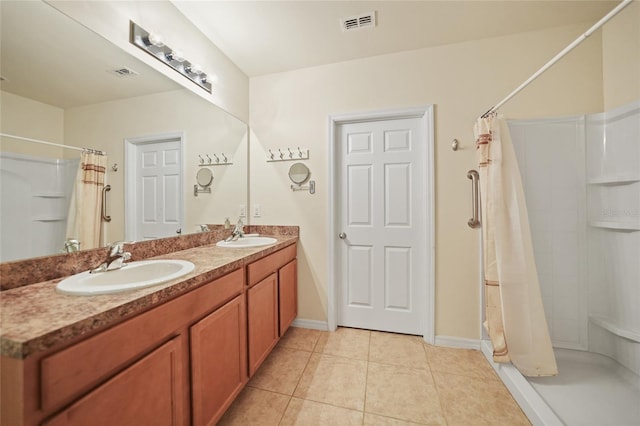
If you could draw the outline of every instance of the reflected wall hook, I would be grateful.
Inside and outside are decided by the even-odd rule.
[[[220,154],[222,155],[224,163],[227,163],[228,160],[225,154],[224,153]]]
[[[453,139],[452,144],[452,149],[453,151],[457,151],[459,147],[459,143],[457,139]]]
[[[216,160],[216,163],[219,163],[220,161],[219,157],[214,153],[215,154],[213,154]]]
[[[200,163],[200,164],[204,164],[204,160],[202,156],[199,154],[198,155],[198,156],[200,160],[199,159]]]
[[[211,158],[207,153],[206,156],[208,160],[208,164],[211,164],[212,163],[212,159]]]

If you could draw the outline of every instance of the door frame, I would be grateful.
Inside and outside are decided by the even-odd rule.
[[[135,202],[136,190],[135,192],[136,167],[135,160],[138,146],[151,143],[162,143],[163,141],[178,140],[180,147],[181,165],[180,163],[181,172],[180,195],[181,203],[180,207],[181,223],[181,228],[184,228],[185,223],[185,190],[184,186],[185,178],[184,174],[186,162],[184,156],[184,151],[185,137],[184,132],[170,132],[166,133],[128,138],[124,139],[124,196],[125,203],[124,208],[125,215],[124,226],[125,241],[133,241],[133,236],[135,233],[135,227],[136,213]]]
[[[340,280],[337,267],[340,241],[336,236],[338,231],[339,203],[336,198],[339,193],[337,174],[340,166],[337,162],[337,129],[339,125],[352,123],[396,119],[408,119],[417,118],[421,120],[425,130],[424,140],[420,141],[426,144],[427,181],[425,186],[427,190],[426,199],[427,256],[427,270],[426,295],[428,299],[425,304],[427,311],[424,316],[425,320],[421,326],[423,333],[423,339],[427,342],[433,344],[435,336],[435,232],[434,155],[434,106],[432,104],[417,107],[332,115],[328,117],[329,154],[328,159],[328,167],[329,187],[328,194],[329,222],[327,238],[328,277],[327,290],[327,323],[329,331],[334,331],[337,327],[339,296],[337,285]]]

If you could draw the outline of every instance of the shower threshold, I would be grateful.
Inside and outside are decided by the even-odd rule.
[[[525,378],[510,364],[497,364],[492,362],[491,357],[492,351],[490,342],[482,340],[482,351],[523,410],[534,425],[553,425],[584,426],[588,425],[615,426],[637,425],[640,418],[640,377],[608,357],[594,353],[556,348],[554,350],[560,375],[553,377]]]

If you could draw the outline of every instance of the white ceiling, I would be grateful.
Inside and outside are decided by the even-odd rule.
[[[614,7],[619,1],[561,1],[557,0],[463,1],[370,1],[362,0],[340,1],[202,1],[171,0],[174,5],[235,63],[249,76],[255,76],[372,56],[510,34],[585,22],[585,30]],[[343,32],[340,25],[340,18],[371,12],[376,11],[378,25],[374,28]]]
[[[77,106],[98,103],[159,92],[180,89],[179,85],[47,4],[42,2],[0,0],[0,74],[7,80],[0,82],[0,88],[5,91],[64,109]],[[140,74],[136,76],[121,78],[107,71],[127,66]]]

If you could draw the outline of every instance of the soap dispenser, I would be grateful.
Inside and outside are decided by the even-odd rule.
[[[231,224],[229,219],[228,216],[225,220],[224,225],[224,229],[227,230],[231,228]]]

